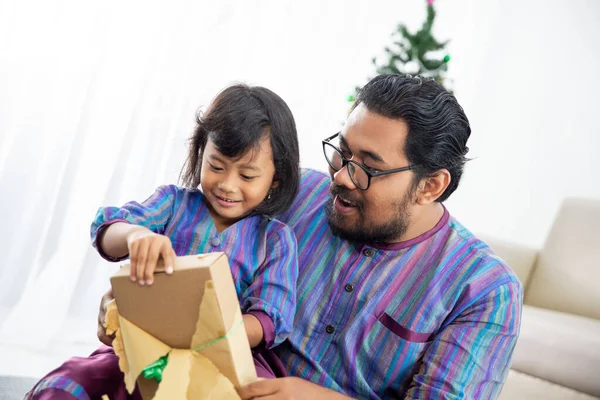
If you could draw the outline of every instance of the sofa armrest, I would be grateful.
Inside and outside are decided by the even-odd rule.
[[[598,369],[600,365],[600,320],[524,305],[522,312],[522,320],[520,334],[513,355],[511,368],[517,371],[567,387],[596,397],[600,397],[600,381],[598,377]]]
[[[518,244],[482,235],[477,236],[491,247],[498,256],[507,263],[515,273],[523,285],[524,290],[526,290],[531,276],[535,267],[539,251],[535,249]]]
[[[512,370],[510,370],[506,381],[498,400],[529,400],[533,399],[556,400],[598,400],[598,398],[574,390],[542,379]]]

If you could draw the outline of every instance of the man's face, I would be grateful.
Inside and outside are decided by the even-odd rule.
[[[347,166],[336,172],[330,168],[332,183],[330,189],[332,196],[326,206],[330,226],[334,234],[350,240],[365,242],[386,243],[399,241],[410,223],[415,191],[413,171],[406,171],[372,178],[369,188],[365,191],[356,188],[350,178]],[[369,111],[363,105],[359,105],[351,114],[339,137],[339,142],[333,144],[341,149],[344,155],[362,164],[373,172],[405,167],[410,164],[404,154],[404,145],[408,132],[408,126],[403,121],[390,119]]]

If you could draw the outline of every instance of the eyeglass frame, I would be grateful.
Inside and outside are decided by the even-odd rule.
[[[362,169],[366,173],[368,180],[366,188],[361,188],[355,181],[352,175],[348,169],[349,177],[357,188],[364,191],[370,187],[371,179],[375,177],[388,175],[399,172],[403,172],[415,169],[418,165],[410,165],[405,167],[376,172],[372,172],[367,169],[367,167],[360,163],[351,159],[347,159],[341,149],[333,145],[330,141],[340,135],[341,131],[332,136],[322,140],[323,152],[325,158],[329,166],[336,172],[340,171],[349,164],[351,163]],[[331,164],[326,152],[326,146],[329,146],[339,153],[342,159],[342,164],[341,168],[337,169]]]

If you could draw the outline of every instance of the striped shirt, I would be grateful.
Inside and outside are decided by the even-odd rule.
[[[517,277],[492,251],[445,211],[444,216],[433,229],[412,240],[381,246],[352,243],[332,235],[323,206],[329,197],[329,175],[304,169],[299,193],[291,209],[279,218],[293,229],[298,240],[299,276],[297,284],[297,311],[294,329],[289,339],[275,349],[290,374],[360,399],[404,398],[433,399],[493,399],[498,395],[508,372],[512,352],[519,332],[522,297],[522,287]]]
[[[121,221],[143,226],[155,232],[169,237],[177,256],[213,252],[224,252],[228,257],[238,298],[243,312],[255,315],[262,324],[264,332],[264,346],[269,347],[277,345],[290,335],[293,324],[296,295],[296,282],[298,270],[296,240],[291,229],[277,220],[261,215],[248,216],[219,233],[216,228],[202,193],[197,190],[191,190],[169,185],[158,188],[152,196],[142,203],[130,202],[121,207],[104,207],[99,209],[91,227],[92,242],[104,257],[113,261],[120,261],[106,257],[96,243],[99,231],[111,223]]]

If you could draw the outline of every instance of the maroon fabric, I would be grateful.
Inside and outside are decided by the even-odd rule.
[[[100,399],[106,394],[112,400],[127,400],[131,399],[142,400],[137,388],[131,396],[127,393],[124,383],[124,376],[118,365],[118,357],[111,347],[103,345],[87,358],[73,357],[56,369],[45,376],[31,391],[26,399],[47,400],[54,399],[58,400],[89,399],[93,400]]]
[[[103,345],[87,358],[73,357],[56,369],[47,374],[27,395],[25,399],[46,400],[71,400],[75,399],[84,400],[100,400],[104,394],[111,400],[141,400],[141,396],[137,387],[132,395],[128,394],[125,388],[123,374],[118,367],[118,357],[111,347]],[[257,376],[263,378],[274,378],[287,376],[281,362],[272,350],[254,351],[253,353]]]
[[[434,337],[434,333],[422,333],[413,331],[406,328],[397,323],[394,319],[384,312],[379,318],[379,321],[387,328],[395,334],[405,340],[411,342],[424,343],[430,341]]]
[[[276,355],[273,350],[269,350],[253,351],[253,356],[258,378],[278,378],[287,376],[286,371],[282,362]]]

